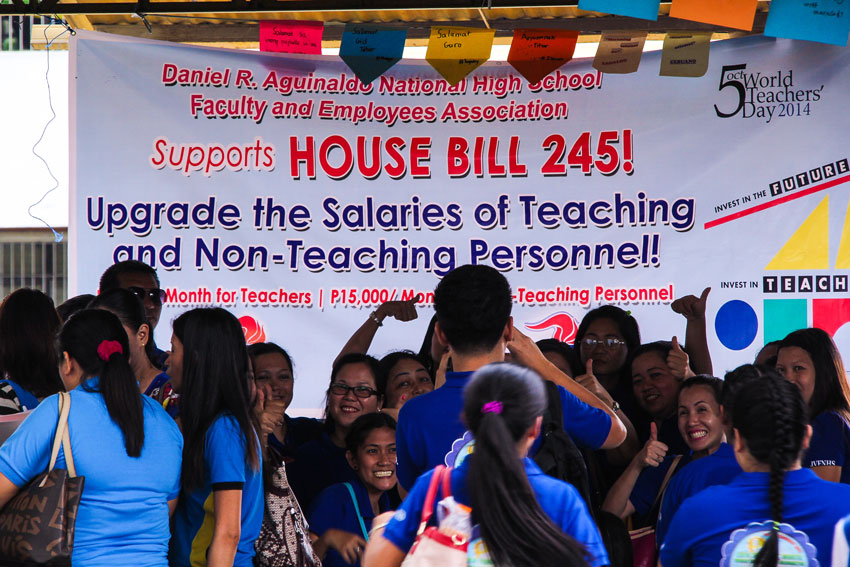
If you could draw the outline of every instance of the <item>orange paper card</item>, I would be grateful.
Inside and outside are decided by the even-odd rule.
[[[758,0],[673,0],[669,15],[675,18],[727,27],[749,31],[753,28],[755,12],[757,7]]]
[[[547,29],[517,29],[514,34],[507,60],[529,83],[536,83],[553,71],[568,62],[573,56],[579,33],[578,31]]]

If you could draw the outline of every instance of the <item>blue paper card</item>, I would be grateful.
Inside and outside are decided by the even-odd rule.
[[[807,40],[843,46],[847,45],[850,32],[850,3],[845,0],[773,0],[771,3],[764,32],[765,36]]]
[[[638,18],[656,21],[658,16],[660,0],[579,0],[578,8],[582,10],[593,11]]]
[[[368,84],[388,70],[402,58],[407,33],[405,29],[392,28],[363,24],[356,24],[348,23],[345,27],[340,46],[339,56],[352,70],[362,83]]]

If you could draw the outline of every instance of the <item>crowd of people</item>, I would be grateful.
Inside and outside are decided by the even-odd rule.
[[[658,562],[665,567],[692,565],[848,565],[850,488],[850,384],[831,336],[817,328],[800,329],[762,349],[755,361],[714,378],[704,321],[709,292],[677,299],[671,306],[686,319],[685,340],[642,342],[638,322],[629,312],[610,304],[588,311],[579,326],[573,346],[551,339],[534,342],[513,325],[511,287],[502,273],[485,266],[461,266],[442,278],[434,292],[434,313],[420,349],[369,355],[371,343],[387,318],[408,321],[417,318],[416,301],[391,301],[378,306],[344,344],[330,366],[323,420],[288,415],[296,378],[285,340],[247,345],[240,322],[224,308],[188,309],[171,322],[169,349],[163,352],[154,341],[165,296],[154,268],[128,260],[111,266],[101,277],[98,294],[75,297],[58,307],[41,291],[20,288],[0,304],[0,414],[29,413],[0,449],[0,506],[47,468],[60,413],[59,392],[70,392],[69,433],[75,468],[86,479],[76,518],[73,566],[331,566],[457,565],[538,566],[555,564],[628,567]],[[645,534],[655,535],[647,557]],[[68,466],[60,451],[56,467]]]

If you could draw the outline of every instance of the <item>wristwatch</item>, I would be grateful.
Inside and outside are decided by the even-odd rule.
[[[611,406],[612,411],[616,413],[616,412],[620,411],[621,408],[619,403],[616,401],[614,401],[612,407]]]
[[[377,311],[374,311],[370,313],[369,318],[370,319],[377,324],[378,328],[382,326],[382,321],[378,318],[377,313]]]

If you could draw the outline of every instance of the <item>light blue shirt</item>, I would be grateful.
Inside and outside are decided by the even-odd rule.
[[[76,520],[72,561],[75,567],[130,565],[134,567],[166,566],[169,535],[168,502],[179,494],[183,439],[177,426],[155,400],[142,396],[144,412],[144,445],[140,456],[135,458],[127,456],[122,430],[111,420],[101,393],[85,389],[97,388],[99,379],[93,378],[71,392],[69,423],[71,447],[77,474],[86,478]],[[0,473],[20,488],[46,470],[58,419],[58,394],[44,399],[0,449]],[[64,453],[60,450],[56,468],[66,469]]]

